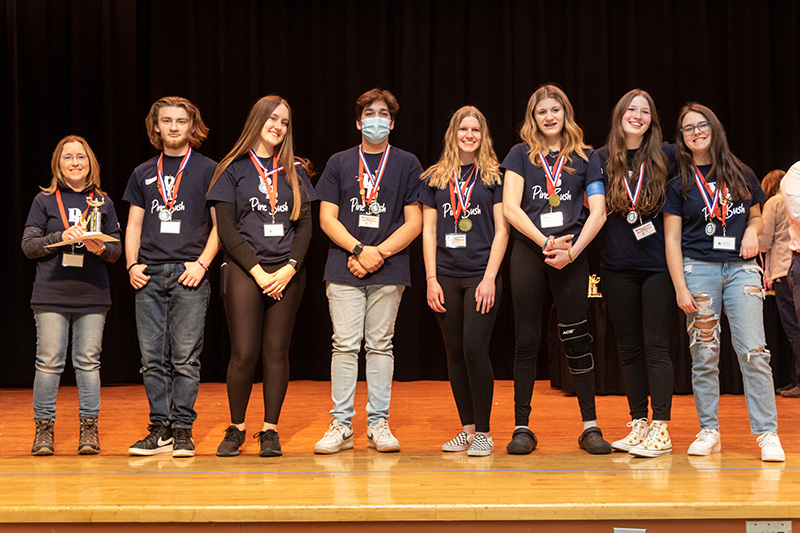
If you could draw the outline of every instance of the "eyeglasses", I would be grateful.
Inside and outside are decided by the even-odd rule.
[[[87,159],[88,158],[84,155],[80,154],[75,156],[69,155],[67,155],[63,156],[63,160],[68,163],[70,163],[74,160],[80,163],[85,163]]]
[[[697,124],[691,124],[684,126],[681,130],[684,135],[692,135],[696,129],[698,133],[703,133],[707,132],[710,128],[709,122],[705,121]]]

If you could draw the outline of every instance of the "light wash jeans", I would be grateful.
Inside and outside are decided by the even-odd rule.
[[[339,423],[351,427],[351,420],[355,413],[354,399],[358,373],[358,357],[363,339],[366,353],[366,375],[368,390],[368,402],[366,408],[369,426],[377,425],[381,418],[389,418],[393,369],[393,338],[396,318],[404,289],[404,285],[375,285],[360,287],[327,282],[326,289],[333,329],[333,345],[331,367],[331,383],[333,407],[329,414]]]
[[[97,417],[100,409],[100,359],[105,318],[105,313],[67,313],[34,311],[37,333],[37,347],[33,393],[34,420],[55,419],[57,395],[61,374],[65,368],[70,329],[72,330],[72,360],[79,397],[79,418]]]
[[[196,288],[185,287],[177,281],[186,269],[182,262],[147,266],[145,273],[151,277],[144,287],[136,291],[135,302],[137,331],[142,359],[142,370],[143,380],[150,407],[150,421],[163,423],[178,428],[191,429],[197,416],[194,406],[198,392],[200,379],[200,356],[203,351],[205,319],[210,296],[210,286],[206,276]]]
[[[720,326],[721,313],[724,309],[729,321],[733,346],[743,377],[744,390],[752,434],[777,431],[777,415],[773,382],[763,325],[763,304],[762,271],[754,260],[735,262],[716,263],[684,258],[684,274],[687,287],[698,303],[699,312],[687,314],[687,330],[689,334],[692,359],[692,380],[695,402],[701,429],[718,429]],[[702,322],[706,318],[716,321],[711,332],[695,327],[695,321]]]

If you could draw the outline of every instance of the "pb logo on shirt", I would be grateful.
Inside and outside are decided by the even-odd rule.
[[[81,210],[77,208],[68,208],[68,220],[71,225],[76,225],[81,222],[82,214]]]

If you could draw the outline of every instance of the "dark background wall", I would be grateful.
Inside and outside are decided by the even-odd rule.
[[[655,97],[666,139],[674,139],[676,112],[686,101],[697,100],[715,109],[726,127],[733,150],[761,176],[773,168],[788,168],[800,155],[800,5],[790,1],[519,1],[505,0],[431,1],[296,1],[0,0],[2,100],[0,115],[6,229],[0,233],[4,284],[0,330],[0,386],[26,386],[32,382],[36,332],[28,303],[34,276],[34,262],[25,259],[18,246],[26,216],[39,185],[49,183],[49,158],[58,139],[72,133],[85,136],[101,160],[103,185],[114,199],[124,228],[128,206],[120,200],[133,167],[155,154],[146,137],[143,120],[152,102],[163,95],[183,95],[197,104],[212,132],[200,151],[218,161],[231,147],[253,102],[267,93],[279,93],[292,104],[297,154],[311,158],[320,172],[331,154],[360,142],[354,123],[354,98],[374,85],[391,89],[402,106],[390,142],[416,154],[425,167],[436,161],[449,114],[466,103],[480,107],[489,120],[500,159],[516,141],[528,96],[540,83],[557,82],[569,94],[589,144],[604,145],[610,108],[631,87],[645,88]],[[426,307],[420,241],[412,245],[413,287],[406,292],[395,332],[397,379],[443,379],[446,375],[441,337],[432,312]],[[317,229],[308,258],[309,284],[296,324],[291,360],[293,379],[329,379],[330,322],[321,278],[328,240]],[[133,294],[122,261],[111,267],[113,305],[106,324],[102,376],[105,383],[138,382],[139,356],[133,314]],[[225,319],[218,293],[218,258],[212,270],[214,296],[209,310],[203,371],[204,380],[224,380],[229,350]],[[507,289],[494,339],[492,356],[498,378],[511,378],[513,323]]]

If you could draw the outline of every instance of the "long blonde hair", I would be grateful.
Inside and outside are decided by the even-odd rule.
[[[609,212],[626,213],[630,208],[630,202],[623,182],[628,179],[628,169],[626,135],[622,127],[622,118],[635,97],[640,96],[646,100],[650,109],[651,119],[650,126],[644,134],[641,145],[634,157],[632,167],[634,179],[638,181],[638,170],[643,162],[647,172],[647,180],[642,189],[637,204],[637,209],[643,213],[651,213],[659,209],[664,201],[665,196],[668,168],[668,160],[662,149],[662,133],[660,123],[653,99],[645,90],[633,89],[624,95],[618,102],[612,112],[611,126],[607,142],[609,156],[605,167],[609,185],[605,195]]]
[[[574,154],[588,162],[588,158],[583,150],[591,148],[584,141],[583,130],[576,123],[574,117],[574,110],[568,98],[562,89],[552,84],[546,84],[539,87],[531,96],[528,101],[525,118],[520,131],[520,138],[527,144],[530,162],[538,167],[542,166],[537,155],[541,153],[546,155],[549,151],[545,137],[539,129],[534,117],[534,112],[538,103],[548,98],[558,101],[564,110],[564,123],[561,133],[561,154],[565,159],[564,170],[572,174],[575,170],[567,166],[571,161]]]
[[[72,142],[79,142],[83,147],[87,154],[89,165],[89,172],[86,179],[86,188],[93,187],[99,194],[105,194],[100,187],[100,165],[93,151],[86,140],[83,137],[75,135],[68,135],[60,140],[55,149],[52,155],[51,162],[51,170],[52,176],[48,188],[40,187],[45,195],[49,195],[54,194],[58,187],[59,183],[65,186],[69,186],[65,180],[61,170],[60,163],[61,157],[65,144]]]
[[[462,121],[468,117],[474,117],[479,123],[481,142],[476,154],[475,161],[476,168],[480,171],[481,179],[484,185],[499,184],[501,180],[499,169],[499,163],[493,145],[487,121],[482,113],[475,106],[463,106],[452,115],[444,137],[442,154],[438,162],[429,168],[422,174],[421,179],[428,181],[429,185],[441,189],[446,188],[454,171],[458,172],[460,168],[460,162],[457,141],[457,134]]]
[[[262,97],[256,102],[249,114],[239,138],[232,149],[220,162],[213,175],[209,190],[213,187],[221,175],[233,161],[246,154],[255,146],[259,139],[264,125],[275,109],[280,105],[284,105],[289,113],[289,123],[287,127],[287,131],[278,151],[278,159],[285,175],[286,179],[292,190],[293,196],[293,208],[289,219],[294,221],[299,218],[301,210],[301,188],[306,187],[299,179],[294,166],[294,161],[299,161],[303,166],[308,176],[312,177],[312,168],[309,161],[295,156],[292,129],[291,109],[287,101],[275,94]]]

